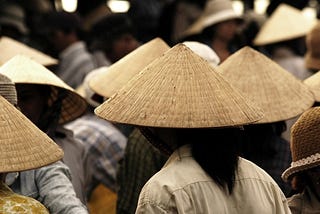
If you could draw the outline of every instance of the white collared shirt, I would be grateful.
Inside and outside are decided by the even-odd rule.
[[[227,191],[216,184],[192,157],[189,144],[181,147],[172,154],[163,168],[148,181],[141,191],[137,208],[136,213],[181,213],[185,214],[190,213],[219,213],[236,214],[241,213],[248,214],[257,213],[261,214],[282,213],[291,213],[288,206],[286,198],[274,180],[263,170],[251,162],[243,158],[239,158],[239,164],[233,192],[230,196]]]

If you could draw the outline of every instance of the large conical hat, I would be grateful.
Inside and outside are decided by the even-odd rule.
[[[178,44],[147,66],[112,97],[95,109],[95,113],[104,119],[115,122],[143,126],[155,127],[188,128],[223,127],[241,125],[254,122],[262,118],[263,114],[259,109],[255,107],[238,92],[206,61],[182,44]]]
[[[5,63],[12,58],[17,55],[24,55],[29,57],[39,63],[45,66],[53,65],[58,63],[59,62],[55,59],[41,52],[22,43],[8,37],[4,36],[0,38],[0,52],[1,50],[0,59],[0,65],[1,65]]]
[[[294,117],[302,113],[313,105],[314,99],[312,92],[299,80],[290,73],[262,54],[249,47],[244,47],[229,57],[219,66],[222,76],[243,93],[253,102],[258,104],[260,108],[262,108],[265,114],[265,117],[256,123],[266,123],[286,120]]]
[[[55,101],[57,94],[57,88],[61,89],[66,90],[67,94],[62,103],[61,116],[60,114],[59,122],[60,124],[65,123],[74,119],[80,116],[86,111],[87,105],[86,100],[77,93],[52,72],[40,64],[36,62],[28,57],[21,55],[17,55],[11,59],[0,68],[0,72],[10,78],[13,82],[17,84],[19,83],[47,85],[52,87],[51,99]]]
[[[63,152],[56,143],[40,130],[19,111],[17,109],[1,96],[0,97],[0,128],[1,132],[0,141],[0,149],[1,153],[0,160],[0,173],[22,171],[41,167],[60,160],[63,156]]]
[[[283,41],[289,40],[300,37],[305,36],[311,29],[316,23],[316,19],[312,20],[309,19],[304,16],[301,11],[293,7],[286,4],[280,4],[277,8],[272,14],[266,21],[261,28],[253,42],[256,45],[265,45]]]
[[[146,66],[155,59],[160,56],[166,51],[170,48],[161,38],[156,38],[152,40],[139,47],[109,67],[105,67],[105,71],[100,73],[94,77],[89,81],[89,87],[98,94],[108,98],[116,92],[125,84],[135,75],[139,72]]]

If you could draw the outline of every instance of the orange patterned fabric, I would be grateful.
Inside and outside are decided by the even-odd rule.
[[[0,182],[0,213],[3,214],[19,214],[47,214],[49,213],[47,209],[39,202],[36,200],[32,198],[16,194],[6,185],[4,183]]]

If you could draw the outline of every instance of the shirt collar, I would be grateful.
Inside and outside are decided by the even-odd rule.
[[[180,161],[183,158],[188,157],[192,157],[191,150],[191,145],[189,144],[187,144],[182,146],[177,149],[172,153],[167,161],[164,166],[165,167],[176,161]]]

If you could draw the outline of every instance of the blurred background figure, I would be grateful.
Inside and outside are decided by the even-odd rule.
[[[109,66],[117,61],[129,53],[137,48],[140,44],[136,36],[135,27],[127,14],[118,13],[114,14],[110,14],[100,19],[95,23],[93,25],[91,29],[91,37],[89,43],[90,50],[93,54],[96,65],[96,67]]]
[[[13,1],[0,1],[0,19],[1,35],[9,37],[22,42],[26,42],[29,31],[28,27],[26,25],[26,16],[24,8],[19,4]]]
[[[82,30],[82,23],[80,18],[77,14],[73,13],[61,12],[52,12],[47,14],[45,19],[46,28],[46,32],[47,38],[52,48],[56,52],[52,55],[55,55],[59,57],[59,63],[58,67],[56,71],[54,71],[61,79],[74,89],[80,85],[84,79],[87,74],[96,67],[93,59],[91,55],[87,49],[86,44],[81,36]]]
[[[196,40],[206,44],[214,50],[219,57],[222,62],[232,53],[239,48],[237,44],[233,44],[239,25],[242,21],[241,17],[234,10],[232,6],[232,2],[228,0],[208,0],[205,6],[204,10],[200,16],[182,35],[181,40]]]
[[[315,73],[319,71],[320,69],[320,21],[318,21],[314,27],[307,33],[306,38],[306,52],[304,57],[305,61],[305,65],[308,70],[312,73]]]
[[[288,201],[289,206],[293,214],[304,213],[316,213],[320,212],[320,144],[319,140],[320,126],[319,127],[320,119],[320,107],[315,107],[303,113],[292,127],[291,132],[292,139],[291,143],[292,155],[292,162],[290,167],[283,172],[282,178],[286,181],[290,181],[293,188],[296,192],[296,194],[289,198]]]

